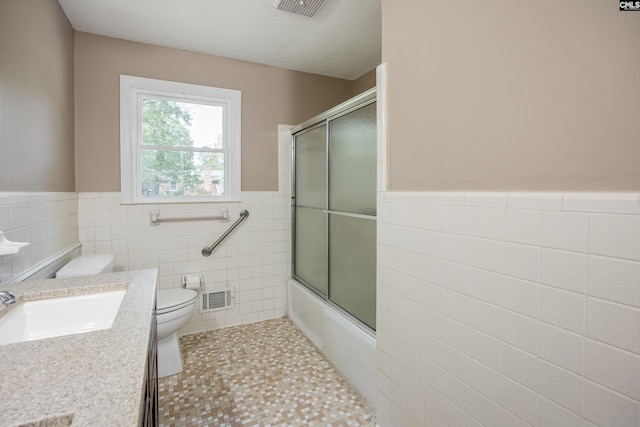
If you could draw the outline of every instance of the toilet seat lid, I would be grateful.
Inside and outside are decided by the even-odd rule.
[[[198,294],[194,290],[179,288],[173,289],[165,289],[157,291],[156,300],[156,309],[158,312],[163,311],[170,310],[193,303],[197,298]]]

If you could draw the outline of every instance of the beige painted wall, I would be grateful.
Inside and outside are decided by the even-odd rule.
[[[75,191],[74,173],[73,78],[73,30],[57,1],[45,0],[0,0],[0,191]]]
[[[353,88],[352,95],[356,96],[376,86],[376,69],[374,69],[366,73],[357,79],[353,81]]]
[[[124,74],[242,90],[242,189],[246,191],[264,191],[277,190],[277,124],[297,124],[338,104],[351,97],[353,88],[351,81],[332,78],[251,63],[76,32],[75,43],[76,64],[75,73],[76,184],[78,191],[120,191],[119,127],[119,75]]]
[[[389,165],[390,189],[397,190],[640,190],[640,12],[618,12],[618,1],[581,0],[518,2],[499,0],[489,2],[461,1],[382,0],[383,61],[389,64]]]

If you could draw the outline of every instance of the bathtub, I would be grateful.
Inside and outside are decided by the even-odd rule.
[[[308,338],[342,374],[363,397],[371,408],[375,408],[376,384],[376,342],[375,338],[358,326],[305,287],[293,279],[288,279],[287,284],[287,312],[289,317],[302,331]]]

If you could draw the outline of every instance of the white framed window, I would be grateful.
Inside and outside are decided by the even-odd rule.
[[[240,201],[240,169],[241,95],[240,91],[184,83],[121,75],[120,80],[121,168],[121,203],[164,203],[232,201]]]

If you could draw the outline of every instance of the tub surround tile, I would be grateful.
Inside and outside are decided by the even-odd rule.
[[[578,253],[548,249],[541,249],[541,283],[550,286],[566,290],[580,293],[584,293],[587,271],[586,265],[587,261],[586,255]]]
[[[619,304],[588,297],[586,305],[586,336],[593,339],[609,344],[634,353],[640,355],[640,309]]]
[[[503,300],[502,289],[503,277],[496,273],[474,268],[472,271],[472,295],[476,298],[497,305],[501,305]]]
[[[426,228],[429,230],[439,232],[446,232],[448,227],[448,210],[446,206],[432,205],[427,205],[426,213],[427,217],[426,222]]]
[[[585,350],[585,377],[591,380],[604,385],[611,389],[623,394],[636,400],[640,400],[640,356],[587,338]]]
[[[503,243],[503,274],[530,281],[538,282],[540,277],[540,248],[535,246],[525,245],[514,243]]]
[[[581,413],[582,395],[582,379],[580,376],[563,369],[545,361],[540,360],[538,364],[538,379],[537,390],[539,394],[576,413]]]
[[[495,426],[500,424],[501,409],[499,405],[479,392],[472,390],[472,399],[470,415],[484,425]]]
[[[545,211],[542,214],[542,246],[544,247],[577,252],[586,252],[587,230],[587,213],[571,212]]]
[[[284,190],[276,192],[242,192],[242,203],[135,205],[120,205],[120,193],[81,193],[82,210],[79,217],[85,226],[80,234],[83,253],[115,253],[115,271],[126,271],[145,268],[157,268],[159,272],[158,289],[182,288],[181,277],[184,273],[201,272],[204,280],[203,290],[212,290],[225,287],[233,287],[237,296],[235,308],[211,313],[195,313],[188,324],[178,334],[184,334],[253,322],[257,320],[281,317],[285,311],[285,282],[290,273],[290,200]],[[149,210],[159,209],[162,215],[168,217],[188,217],[209,216],[227,208],[231,221],[194,221],[167,223],[152,227],[149,222]],[[247,209],[251,214],[210,257],[203,257],[201,251],[219,238],[239,215],[240,209]],[[263,291],[260,301],[242,298],[244,292]]]
[[[496,240],[477,238],[473,238],[472,245],[473,258],[472,265],[480,269],[498,273],[502,272],[503,260],[503,243]]]
[[[496,305],[486,303],[476,299],[472,299],[471,304],[470,323],[475,328],[487,334],[498,338],[502,336],[501,317],[502,308]]]
[[[587,285],[587,294],[591,296],[640,308],[640,268],[640,262],[597,256],[588,256]]]
[[[590,254],[600,255],[637,261],[640,261],[640,215],[619,215],[589,214],[589,220],[588,249]]]
[[[504,209],[485,207],[475,207],[473,215],[473,232],[475,237],[499,240],[503,240],[504,234]]]
[[[583,370],[584,352],[584,339],[583,335],[576,334],[560,328],[542,323],[540,326],[540,338],[538,354],[540,358],[578,374],[582,374]]]
[[[584,315],[585,299],[584,295],[544,286],[540,286],[540,320],[546,323],[560,327],[580,334],[584,333]]]
[[[591,212],[598,213],[621,214],[636,214],[640,213],[640,198],[638,193],[568,193],[563,196],[563,209],[567,211]]]
[[[536,356],[532,354],[505,343],[501,345],[501,373],[507,376],[521,384],[532,389],[536,389],[538,378],[538,369]]]
[[[474,211],[473,207],[461,206],[450,206],[448,209],[448,229],[448,233],[456,234],[460,234],[468,236],[472,236],[474,223],[473,219]]]
[[[5,232],[7,239],[15,241],[25,241],[31,243],[16,254],[8,256],[0,256],[0,283],[4,283],[14,280],[18,280],[30,271],[46,266],[51,258],[66,250],[72,250],[79,240],[79,217],[78,212],[80,207],[77,193],[73,192],[28,193],[14,192],[0,192],[0,230]],[[82,209],[86,209],[86,205],[82,205]]]
[[[588,427],[584,424],[581,424],[581,420],[580,416],[555,403],[552,401],[543,397],[539,397],[538,402],[538,425],[545,426],[581,427],[579,426]]]
[[[507,197],[507,207],[511,208],[524,209],[547,210],[553,210],[557,211],[562,210],[562,205],[563,193],[523,192],[515,192],[513,193],[509,193]]]
[[[640,407],[637,402],[591,381],[585,380],[584,385],[583,417],[599,426],[634,426],[638,421],[640,414]]]
[[[537,413],[537,394],[532,390],[525,387],[520,384],[503,376],[501,384],[501,404],[506,409],[531,425],[535,425]]]
[[[538,317],[540,300],[540,285],[534,282],[530,282],[507,276],[502,278],[502,285],[501,289],[502,295],[502,300],[494,299],[495,303],[502,308],[534,318]]]
[[[379,298],[378,317],[397,321],[378,323],[378,361],[384,361],[384,388],[378,388],[378,421],[381,427],[413,424],[424,421],[426,425],[488,425],[637,426],[640,414],[640,281],[640,193],[404,193],[393,205],[397,212],[416,207],[427,212],[426,231],[437,232],[440,244],[430,247],[425,258],[420,245],[394,240],[393,255],[381,241],[378,246],[378,270],[395,273],[378,275]],[[421,236],[419,222],[408,228],[404,217],[391,215],[386,222],[397,231]],[[402,392],[410,393],[406,378],[422,378],[422,384],[411,384],[411,390],[424,389],[423,399],[401,400]],[[422,319],[423,325],[415,325],[423,335],[403,333],[411,326],[405,313],[410,305],[411,318]],[[422,348],[423,365],[408,364],[413,348]],[[419,271],[422,280],[405,289],[409,273]],[[445,261],[444,269],[432,260]],[[380,199],[394,197],[384,192]],[[403,373],[392,367],[403,365]],[[417,415],[423,409],[424,419]]]
[[[464,193],[465,205],[469,206],[480,207],[489,207],[502,208],[506,207],[507,203],[507,199],[508,193],[492,192],[472,192],[468,193]]]
[[[539,246],[541,238],[542,222],[542,216],[540,211],[528,209],[506,209],[504,221],[505,235],[505,241],[509,242],[533,245]]]

